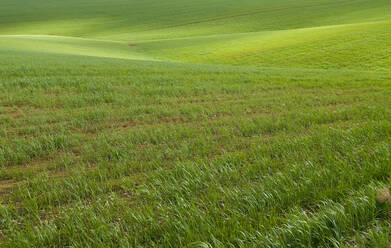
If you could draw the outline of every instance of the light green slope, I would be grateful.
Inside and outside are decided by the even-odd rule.
[[[161,1],[153,0],[145,1],[105,0],[63,1],[53,0],[47,1],[5,0],[0,7],[0,45],[0,51],[28,51],[146,60],[160,60],[217,64],[244,65],[268,67],[310,68],[323,69],[387,70],[391,68],[390,53],[391,31],[391,2],[387,0],[303,0],[298,1],[284,0],[273,1],[269,0],[257,1],[253,0],[233,1],[229,0]]]
[[[389,22],[377,22],[330,26],[289,30],[210,36],[194,38],[151,41],[136,43],[135,47],[137,51],[175,60],[184,60],[190,62],[241,65],[254,65],[268,67],[324,68],[347,69],[363,69],[367,70],[378,69],[391,69],[391,45],[391,21]]]
[[[27,51],[117,58],[126,59],[170,61],[254,66],[291,68],[336,69],[365,70],[391,70],[391,64],[391,38],[391,22],[376,22],[342,25],[275,31],[269,31],[246,33],[240,33],[228,35],[218,35],[146,41],[128,42],[100,40],[54,36],[24,35],[6,35],[0,36],[0,51]]]
[[[56,36],[38,35],[0,35],[0,51],[23,51],[27,52],[30,51],[46,53],[93,56],[125,59],[148,60],[156,60],[149,56],[138,53],[133,49],[131,44],[127,44],[122,42],[98,40]]]

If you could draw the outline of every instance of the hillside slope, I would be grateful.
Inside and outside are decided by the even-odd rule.
[[[95,37],[127,40],[184,37],[199,35],[237,33],[312,27],[363,22],[381,21],[391,17],[391,8],[388,0],[266,0],[259,1],[251,0],[236,1],[232,0],[199,0],[187,1],[171,0],[167,1],[153,0],[144,1],[128,0],[99,1],[89,0],[69,0],[65,1],[55,0],[39,0],[35,1],[21,0],[3,0],[0,9],[0,34],[37,34],[90,37]]]
[[[211,2],[203,0],[191,1],[125,1],[121,0],[109,1],[30,1],[18,0],[6,2],[0,6],[0,45],[0,49],[16,49],[98,56],[105,56],[121,58],[161,60],[217,64],[221,64],[275,67],[359,69],[366,70],[378,69],[389,70],[391,65],[389,56],[385,56],[389,51],[391,16],[391,3],[387,0],[346,0],[256,1],[252,0],[238,1],[215,0]],[[64,36],[77,36],[81,39],[68,39]],[[30,6],[25,9],[20,6]]]
[[[391,181],[391,0],[94,0],[2,0],[0,4],[0,248],[86,247],[101,248],[114,247],[234,248],[337,247],[346,248],[391,247],[391,203],[387,199]]]

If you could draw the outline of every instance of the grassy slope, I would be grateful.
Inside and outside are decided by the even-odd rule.
[[[362,246],[389,247],[389,207],[376,206],[373,195],[376,189],[390,183],[391,102],[390,19],[390,2],[381,0],[335,1],[328,0],[310,1],[231,1],[227,0],[167,1],[48,0],[42,1],[4,0],[0,6],[0,154],[0,246],[9,247],[154,247],[271,247]]]
[[[197,242],[218,246],[223,244],[247,247],[252,245],[319,244],[328,245],[332,242],[353,242],[357,231],[373,228],[378,218],[373,200],[373,190],[380,185],[389,183],[391,154],[389,145],[391,134],[389,102],[391,74],[382,72],[353,72],[313,70],[266,69],[202,66],[121,60],[21,52],[8,52],[1,55],[2,82],[1,87],[1,172],[1,229],[8,244],[15,247],[38,247],[75,245],[81,247],[115,247],[135,244],[149,246],[182,246]],[[292,237],[287,226],[302,232]],[[335,220],[335,229],[328,228],[328,218]],[[300,210],[306,208],[307,216]]]
[[[240,65],[253,65],[267,67],[325,68],[353,69],[357,70],[390,69],[390,58],[386,55],[390,48],[390,22],[391,4],[385,0],[368,1],[364,0],[350,1],[323,0],[319,1],[254,1],[248,0],[223,4],[219,0],[207,4],[202,0],[188,2],[172,1],[131,2],[118,0],[114,2],[100,1],[49,1],[25,2],[20,0],[6,3],[1,6],[0,32],[8,36],[0,36],[0,49],[11,49],[85,55],[137,59],[163,60]],[[55,35],[83,36],[86,40],[63,37]],[[25,9],[20,13],[20,5],[33,5]],[[9,36],[11,34],[24,36]],[[98,38],[102,41],[91,40]],[[17,18],[20,14],[24,18]],[[81,15],[85,20],[80,20]]]
[[[391,69],[391,59],[388,55],[391,51],[391,22],[378,22],[341,25],[278,31],[256,32],[228,35],[206,36],[198,38],[173,39],[135,43],[135,49],[141,53],[153,54],[158,57],[165,57],[179,61],[183,60],[191,62],[242,65],[254,65],[268,67],[322,68],[347,69],[359,69],[370,70],[383,69],[387,70]]]
[[[181,1],[177,0],[163,1],[156,0],[142,1],[115,0],[109,2],[105,0],[94,1],[90,0],[79,1],[75,0],[62,1],[56,0],[29,1],[25,0],[4,0],[0,8],[0,33],[11,34],[48,34],[93,37],[111,37],[111,39],[146,39],[184,37],[198,35],[251,32],[257,31],[287,29],[383,20],[390,17],[390,5],[388,0],[289,0],[277,1],[265,0],[261,1],[247,0],[238,1],[230,0],[212,0]]]
[[[42,35],[0,35],[0,47],[3,48],[2,51],[19,51],[61,54],[78,55],[127,59],[142,60],[154,60],[152,57],[147,55],[138,53],[131,48],[131,45],[120,42],[91,39]]]

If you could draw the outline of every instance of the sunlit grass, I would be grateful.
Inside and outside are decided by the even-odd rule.
[[[391,71],[390,2],[385,0],[338,1],[334,0],[293,1],[245,0],[147,1],[5,0],[0,7],[0,247],[310,247],[390,247],[391,125]]]
[[[375,190],[389,181],[391,127],[389,123],[390,74],[385,72],[369,73],[356,72],[241,68],[218,66],[200,66],[152,62],[141,62],[103,58],[42,54],[9,52],[3,55],[2,68],[0,162],[2,231],[5,242],[15,247],[38,246],[130,246],[134,245],[159,246],[209,245],[216,246],[284,246],[290,244],[314,245],[349,242],[355,233],[369,228],[376,223],[378,210],[375,205]],[[327,223],[333,219],[337,233]]]

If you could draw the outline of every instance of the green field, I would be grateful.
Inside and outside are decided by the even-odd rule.
[[[0,247],[197,247],[201,248],[218,247],[391,247],[391,202],[381,203],[374,199],[379,190],[391,187],[391,0],[385,0],[128,0],[2,0],[0,6]]]

